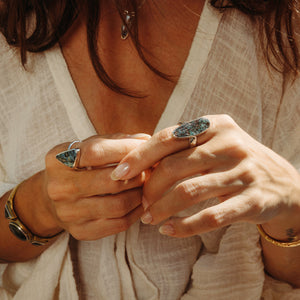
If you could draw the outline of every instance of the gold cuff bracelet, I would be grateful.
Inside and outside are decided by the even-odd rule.
[[[33,245],[37,246],[41,246],[46,244],[52,239],[59,235],[61,232],[52,236],[48,237],[41,237],[33,234],[22,222],[19,218],[14,209],[14,200],[16,192],[20,184],[19,183],[12,191],[9,196],[5,205],[5,218],[9,220],[9,228],[12,233],[19,239],[23,241],[28,241]]]

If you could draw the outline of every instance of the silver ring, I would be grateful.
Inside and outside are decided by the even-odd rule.
[[[176,128],[173,132],[173,137],[177,138],[178,139],[188,138],[189,146],[190,147],[195,147],[197,144],[197,137],[205,132],[206,132],[210,125],[210,121],[208,119],[204,118],[200,118],[184,123],[180,122],[180,126]]]
[[[71,148],[74,144],[79,142],[81,141],[74,141],[70,143],[67,150],[59,153],[56,155],[56,159],[68,167],[73,169],[76,170],[80,170],[79,165],[80,157],[81,153],[80,148]]]

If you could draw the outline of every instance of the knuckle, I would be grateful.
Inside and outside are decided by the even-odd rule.
[[[245,141],[240,137],[236,137],[235,139],[234,137],[233,144],[234,148],[238,150],[240,152],[242,152],[246,154],[248,149],[249,148],[245,145]]]
[[[245,185],[249,185],[250,183],[254,182],[257,176],[256,167],[254,162],[250,160],[244,160],[241,166],[241,170],[239,176]]]
[[[254,192],[252,190],[252,196],[248,198],[246,205],[250,208],[249,210],[251,211],[253,215],[259,215],[263,214],[264,210],[266,209],[266,205],[262,199],[263,199],[263,195],[259,192],[258,191]]]
[[[56,154],[56,152],[55,154],[52,148],[46,155],[45,158],[45,165],[46,169],[50,169],[54,158]]]
[[[75,198],[75,195],[79,195],[80,187],[80,186],[76,184],[76,183],[69,180],[66,180],[62,179],[60,180],[54,180],[48,181],[46,188],[47,196],[54,202],[59,202],[68,201]]]
[[[214,229],[221,227],[222,227],[223,223],[223,219],[221,215],[219,213],[211,211],[209,211],[205,213],[203,217],[204,221],[204,222],[209,228]]]
[[[142,199],[143,196],[146,200],[147,199],[148,204],[150,204],[154,203],[159,199],[161,195],[159,191],[158,193],[157,187],[156,189],[157,185],[156,182],[152,182],[148,181],[148,183],[147,181],[143,187],[142,193],[140,197]]]
[[[65,224],[66,223],[70,223],[74,221],[74,215],[69,211],[71,210],[65,209],[57,209],[56,211],[56,215],[59,221],[60,222]]]
[[[125,217],[120,218],[118,223],[116,227],[117,232],[122,232],[127,230],[132,225],[132,221],[131,223],[130,218],[125,216]]]
[[[195,202],[199,193],[198,190],[197,186],[188,182],[183,182],[179,184],[178,184],[176,188],[175,189],[178,194],[179,198],[183,200],[185,203],[185,201],[190,202]]]
[[[59,209],[57,209],[56,212],[56,216],[59,222],[63,223],[67,223],[65,221],[65,214]]]
[[[68,198],[72,198],[76,195],[78,195],[82,194],[82,188],[81,183],[75,180],[71,180],[73,181],[67,181],[67,183],[64,190],[65,194]]]
[[[64,196],[67,192],[66,191],[66,185],[62,184],[63,183],[59,183],[56,181],[52,180],[48,182],[47,187],[47,193],[50,199],[51,199],[54,201],[60,201]]]
[[[140,176],[136,176],[138,177],[134,177],[134,178],[127,181],[120,180],[118,181],[110,181],[107,185],[112,193],[115,194],[122,192],[127,191],[131,189],[138,188],[142,186],[144,182],[142,181]]]
[[[109,182],[112,184],[109,187],[110,192],[113,194],[118,194],[116,193],[122,192],[128,189],[130,185],[131,188],[132,186],[132,182],[131,180],[127,182],[120,180],[119,181],[115,181]]]
[[[108,235],[108,234],[105,234],[105,229],[102,228],[104,227],[105,228],[105,224],[102,221],[96,220],[94,224],[72,224],[70,225],[68,230],[71,235],[77,240],[82,241],[86,241],[97,240],[104,237]],[[111,233],[108,231],[109,235],[113,233]]]
[[[129,209],[127,201],[122,197],[119,196],[119,197],[115,199],[113,206],[114,215],[120,217],[124,216],[128,213]]]
[[[75,239],[81,241],[89,240],[89,238],[88,238],[86,233],[84,231],[78,230],[71,228],[70,227],[69,232],[73,237]]]
[[[81,158],[82,160],[87,162],[88,165],[91,158],[97,158],[100,162],[105,156],[105,151],[103,143],[101,141],[103,140],[96,142],[91,142],[87,143],[83,148],[82,146],[82,155],[81,153],[82,158]]]
[[[120,154],[123,156],[127,155],[130,152],[136,148],[141,142],[141,140],[133,140],[127,143],[123,143],[119,150]],[[140,156],[138,155],[140,154],[136,153],[137,156]]]
[[[114,133],[110,135],[110,138],[113,139],[119,139],[128,138],[129,136],[130,135],[120,132],[116,133]]]
[[[231,116],[227,114],[222,114],[219,116],[222,126],[226,126],[227,128],[231,128],[236,127],[236,123],[235,122]]]
[[[191,236],[195,234],[196,232],[195,227],[192,223],[188,222],[187,222],[184,227],[184,231],[180,234],[183,236]]]
[[[64,143],[63,145],[59,145],[55,146],[49,150],[47,154],[46,153],[46,158],[50,158],[54,157],[57,153],[61,152],[61,150],[65,145]]]
[[[248,154],[248,148],[246,145],[245,141],[240,137],[234,137],[232,140],[231,144],[228,148],[228,153],[233,157],[240,158],[245,158]]]
[[[203,165],[208,162],[209,162],[213,159],[216,159],[216,154],[211,150],[205,147],[197,147],[195,151],[196,155],[197,153],[197,158],[202,164]]]
[[[172,139],[172,128],[167,128],[161,131],[156,134],[156,137],[158,141],[162,146],[166,145],[170,144],[169,143]]]
[[[64,143],[59,145],[58,145],[49,150],[47,154],[45,156],[45,165],[46,169],[52,169],[55,167],[56,169],[57,165],[58,161],[57,162],[56,155],[59,153],[67,149],[69,143]],[[62,166],[62,164],[58,164],[61,166]]]
[[[65,188],[65,190],[66,194],[70,196],[73,195],[79,195],[83,193],[82,188],[81,181],[80,183],[79,179],[75,180],[75,177],[73,180],[69,181]]]
[[[162,173],[163,176],[166,176],[166,178],[173,178],[174,176],[174,159],[171,157],[173,156],[169,156],[165,158],[159,163],[159,168]]]

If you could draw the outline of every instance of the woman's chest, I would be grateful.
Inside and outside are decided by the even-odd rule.
[[[180,26],[182,19],[167,25],[168,19],[163,19],[161,26],[153,26],[149,20],[140,23],[140,40],[143,46],[145,58],[153,67],[167,75],[170,75],[168,80],[157,75],[144,62],[130,39],[123,41],[120,37],[120,27],[117,19],[112,21],[114,14],[111,18],[102,20],[98,46],[98,54],[106,73],[120,88],[137,97],[129,97],[121,93],[116,93],[102,82],[96,74],[89,55],[86,40],[88,39],[84,25],[77,26],[61,43],[64,56],[81,100],[93,125],[99,134],[108,134],[118,132],[130,133],[143,132],[152,134],[175,87],[188,55],[198,23],[199,15],[194,15],[186,26]]]

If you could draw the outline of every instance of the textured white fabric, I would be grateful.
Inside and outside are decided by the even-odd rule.
[[[265,276],[261,259],[258,233],[253,225],[240,223],[203,235],[185,239],[176,239],[160,235],[157,226],[147,226],[136,222],[128,231],[96,241],[86,242],[68,241],[67,234],[62,235],[59,240],[36,259],[28,262],[2,265],[3,274],[0,289],[0,299],[117,299],[185,300],[196,299],[300,299],[300,291],[288,285],[269,278]],[[157,130],[175,123],[180,120],[189,120],[205,114],[228,113],[250,134],[285,157],[300,169],[299,142],[300,83],[298,79],[292,87],[280,74],[268,70],[262,58],[257,39],[257,33],[252,23],[238,12],[230,11],[222,16],[206,7],[201,18],[189,56],[177,86],[174,91],[158,125]],[[44,168],[44,156],[50,148],[59,143],[76,139],[83,139],[95,133],[72,81],[59,47],[55,47],[46,53],[30,54],[27,72],[21,67],[17,51],[7,46],[2,36],[0,46],[0,195],[21,181]],[[184,212],[189,214],[214,204],[213,199]]]

